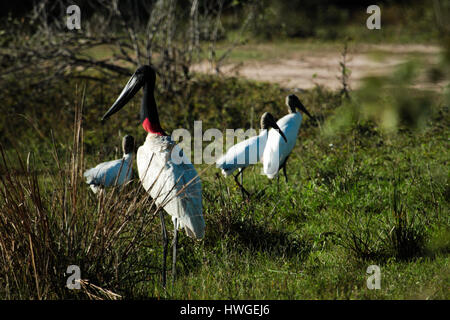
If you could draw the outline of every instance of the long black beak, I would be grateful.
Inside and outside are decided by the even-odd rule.
[[[107,119],[112,115],[124,107],[139,90],[144,84],[144,77],[142,73],[138,74],[134,73],[131,77],[126,85],[117,99],[108,111],[103,115],[102,120],[103,122]]]
[[[274,123],[271,123],[271,126],[282,136],[286,143],[287,143],[287,139],[283,132],[282,131],[279,127],[276,122],[272,122]]]
[[[299,101],[298,101],[299,103],[297,107],[303,112],[308,115],[311,119],[315,119],[307,110],[303,104]]]

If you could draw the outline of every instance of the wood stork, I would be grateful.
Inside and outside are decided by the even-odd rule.
[[[111,161],[100,163],[95,167],[85,171],[84,176],[86,178],[86,182],[90,187],[94,193],[98,193],[102,188],[117,185],[122,185],[131,180],[132,176],[133,155],[134,149],[134,139],[130,134],[123,137],[122,145],[123,153],[124,153],[123,158]]]
[[[285,134],[287,138],[287,143],[283,143],[278,135],[272,130],[269,133],[265,149],[263,155],[263,169],[265,174],[271,179],[278,175],[279,169],[282,168],[286,181],[288,180],[286,172],[286,163],[291,152],[295,145],[302,120],[302,115],[300,112],[296,112],[296,109],[305,113],[311,118],[313,118],[296,95],[292,94],[286,97],[286,106],[287,104],[289,114],[279,119],[277,123],[279,127]]]
[[[195,169],[188,158],[183,153],[182,149],[165,133],[160,124],[154,93],[156,74],[152,67],[145,65],[136,70],[117,99],[108,111],[103,116],[102,121],[107,119],[126,105],[143,86],[143,95],[140,113],[143,129],[148,132],[145,142],[137,151],[137,164],[139,177],[144,188],[151,196],[159,207],[163,208],[172,218],[174,226],[172,278],[174,283],[176,275],[177,229],[183,228],[188,236],[195,239],[203,238],[205,231],[205,224],[202,213],[202,197],[201,182]],[[160,210],[163,242],[163,282],[164,288],[166,283],[166,259],[168,242],[163,213]],[[172,157],[177,154],[178,158]]]
[[[232,174],[237,168],[239,171],[234,177],[236,183],[240,188],[244,197],[244,195],[250,196],[249,192],[243,187],[243,172],[249,165],[258,163],[262,157],[266,144],[270,128],[274,128],[283,138],[287,142],[286,136],[283,133],[278,126],[274,117],[269,112],[265,112],[261,117],[261,130],[259,135],[252,137],[234,145],[221,157],[216,162],[216,167],[222,169],[222,174],[226,177]],[[241,183],[239,183],[238,178],[241,174]]]

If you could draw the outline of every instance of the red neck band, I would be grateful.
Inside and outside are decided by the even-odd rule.
[[[159,135],[166,135],[159,123],[153,123],[147,118],[146,117],[142,124],[143,127],[146,132]]]

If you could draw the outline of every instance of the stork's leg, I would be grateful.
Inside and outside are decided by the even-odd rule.
[[[283,175],[284,173],[286,184],[288,181],[288,179],[286,169],[287,159],[288,161],[289,156],[287,157],[286,158],[280,167],[280,170],[282,167],[283,171]]]
[[[164,216],[162,211],[160,211],[161,226],[162,230],[163,246],[163,255],[162,280],[163,286],[165,289],[166,285],[166,261],[168,245],[168,240],[166,228],[165,223]]]
[[[174,229],[173,248],[173,254],[172,273],[172,288],[173,288],[175,280],[176,280],[176,266],[177,248],[177,233],[178,225],[176,217],[174,220]]]
[[[286,184],[288,181],[288,179],[286,171],[286,166],[284,166],[283,168],[283,172],[285,177]]]
[[[236,184],[240,187],[242,194],[243,199],[246,195],[248,199],[250,197],[250,193],[243,187],[243,172],[245,169],[246,168],[241,168],[238,173],[234,176]],[[241,176],[241,183],[239,183],[238,178],[240,174]]]
[[[288,181],[288,179],[286,170],[286,166],[288,158],[289,157],[287,157],[284,162],[283,166],[281,167],[283,167],[283,171],[285,178],[286,184]]]

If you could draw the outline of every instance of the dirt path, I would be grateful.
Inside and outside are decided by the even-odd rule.
[[[227,76],[239,76],[249,79],[278,83],[282,87],[306,89],[311,88],[318,84],[334,89],[342,88],[338,79],[340,72],[339,64],[342,58],[339,50],[322,50],[313,49],[309,50],[302,50],[279,58],[262,61],[256,61],[248,60],[241,63],[224,65],[220,70]],[[353,50],[348,56],[349,60],[346,67],[351,70],[350,87],[356,89],[360,85],[363,78],[372,75],[380,75],[387,74],[393,70],[395,66],[413,57],[424,60],[428,64],[438,63],[440,48],[436,46],[414,45],[384,45],[361,45],[357,51]],[[435,86],[423,79],[416,85],[419,87],[440,90],[441,84]],[[210,64],[206,62],[195,67],[196,71],[207,73],[211,72]]]

